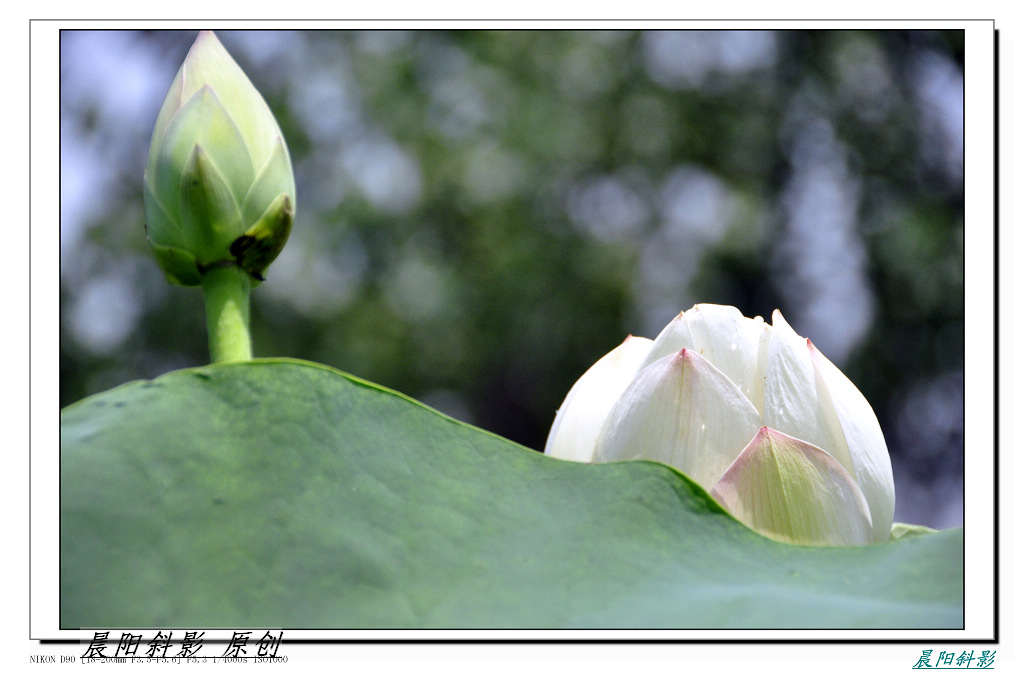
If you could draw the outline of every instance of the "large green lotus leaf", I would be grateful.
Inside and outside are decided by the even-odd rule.
[[[134,382],[71,405],[61,415],[61,628],[257,628],[960,628],[963,624],[963,530],[944,531],[862,548],[806,548],[776,543],[746,530],[685,476],[650,461],[588,465],[555,460],[449,418],[393,392],[319,365],[276,359],[179,371],[148,382]]]

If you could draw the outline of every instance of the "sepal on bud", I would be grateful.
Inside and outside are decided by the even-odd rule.
[[[292,226],[292,216],[291,203],[287,194],[280,194],[246,233],[236,239],[228,249],[238,266],[258,281],[263,281],[266,269],[282,250],[290,234]]]

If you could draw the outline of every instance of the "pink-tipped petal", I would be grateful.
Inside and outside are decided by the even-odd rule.
[[[758,412],[731,380],[696,352],[685,349],[677,353],[659,360],[639,372],[636,377],[611,409],[598,442],[596,460],[602,462],[633,459],[658,460],[673,466],[707,489],[716,481],[760,426]]]
[[[759,533],[778,540],[801,545],[864,545],[872,542],[872,520],[866,499],[849,472],[824,450],[764,426],[756,435],[711,490],[711,495],[738,520]]]
[[[596,441],[609,411],[635,375],[637,367],[649,351],[652,341],[646,338],[629,336],[621,345],[600,359],[576,382],[567,395],[557,413],[546,443],[544,453],[549,456],[572,461],[593,462]]]
[[[758,369],[759,357],[766,349],[770,329],[760,317],[746,318],[736,307],[711,304],[698,304],[675,317],[655,339],[650,354],[641,366],[641,370],[656,361],[685,349],[693,350],[708,360],[732,381],[756,408],[760,408],[763,397],[763,380]]]

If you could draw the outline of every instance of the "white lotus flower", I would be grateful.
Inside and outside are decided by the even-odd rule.
[[[700,304],[676,317],[653,342],[633,337],[599,361],[573,387],[556,416],[544,453],[574,461],[603,462],[633,459],[655,459],[679,469],[711,493],[737,519],[767,536],[799,544],[864,544],[888,540],[894,511],[894,488],[888,451],[874,412],[858,389],[806,339],[798,336],[776,309],[770,326],[759,317],[746,318],[734,307]]]

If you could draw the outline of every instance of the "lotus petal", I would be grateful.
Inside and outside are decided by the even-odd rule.
[[[888,541],[894,514],[895,494],[891,462],[883,434],[873,410],[865,398],[851,381],[808,341],[812,363],[819,382],[822,401],[833,411],[837,429],[836,438],[841,438],[851,465],[849,469],[868,502],[874,527],[874,542]]]
[[[597,460],[602,462],[632,459],[649,459],[662,461],[676,468],[707,489],[715,483],[760,426],[760,417],[756,409],[730,379],[695,351],[684,349],[678,353],[661,359],[639,372],[609,413],[597,447]]]
[[[572,387],[558,411],[545,446],[545,454],[556,458],[582,462],[593,462],[596,442],[608,412],[633,378],[639,364],[649,351],[652,341],[646,338],[629,336],[621,345],[597,361]]]
[[[732,380],[753,405],[760,410],[763,400],[763,371],[760,367],[766,354],[771,329],[760,317],[746,318],[735,307],[711,304],[699,304],[681,313],[655,338],[650,354],[642,365],[642,369],[662,358],[685,348],[697,352]]]
[[[872,522],[866,499],[853,478],[833,457],[821,449],[764,426],[710,491],[711,495],[736,518],[757,532],[778,540],[803,545],[864,545],[872,542]]]

